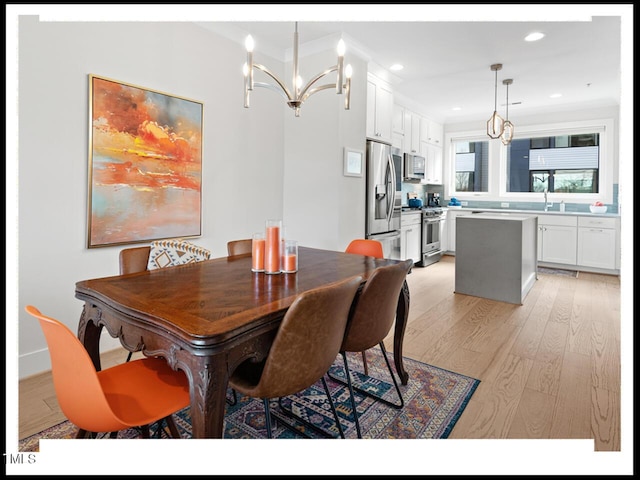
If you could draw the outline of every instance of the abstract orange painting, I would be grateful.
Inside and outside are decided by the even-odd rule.
[[[201,236],[202,139],[203,103],[94,75],[89,75],[90,109],[88,231],[88,248],[121,244],[147,242],[164,238]]]

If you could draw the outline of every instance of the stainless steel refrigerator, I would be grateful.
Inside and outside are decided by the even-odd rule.
[[[401,260],[401,209],[402,153],[389,145],[373,141],[367,141],[366,174],[366,238],[382,241],[385,258]]]

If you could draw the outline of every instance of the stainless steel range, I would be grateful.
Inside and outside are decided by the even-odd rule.
[[[425,266],[438,262],[442,256],[440,232],[440,223],[442,219],[443,212],[442,208],[436,207],[424,207],[422,215],[423,220],[422,241],[422,264]]]

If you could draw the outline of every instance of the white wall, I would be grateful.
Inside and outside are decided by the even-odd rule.
[[[18,112],[19,116],[18,165],[18,297],[16,315],[6,321],[18,323],[19,378],[51,368],[45,341],[36,320],[24,313],[24,305],[32,304],[76,330],[84,303],[75,298],[75,283],[81,280],[118,274],[118,254],[122,246],[87,249],[88,131],[88,74],[93,74],[204,102],[202,193],[202,235],[192,241],[211,250],[214,257],[226,255],[226,242],[263,229],[266,218],[281,218],[303,245],[342,249],[364,221],[364,182],[342,176],[342,141],[353,147],[359,137],[364,145],[365,88],[355,87],[351,112],[336,109],[330,92],[317,93],[303,108],[302,116],[297,120],[278,94],[265,89],[255,89],[251,98],[251,109],[243,108],[243,81],[241,67],[245,59],[244,47],[190,23],[104,22],[40,22],[36,16],[21,16],[18,28]],[[279,74],[285,69],[282,63],[262,55],[260,61]],[[117,341],[103,334],[103,349],[117,347]],[[350,208],[361,201],[362,212]],[[295,138],[305,139],[301,150]],[[336,221],[335,211],[343,212]],[[314,118],[316,107],[321,118]]]
[[[302,106],[300,117],[296,118],[292,109],[285,113],[285,141],[284,222],[287,236],[294,238],[304,245],[333,250],[344,250],[352,238],[364,238],[365,228],[365,177],[347,177],[343,175],[344,147],[365,151],[366,83],[367,64],[351,54],[348,59],[354,70],[351,88],[351,105],[349,110],[344,109],[344,95],[337,95],[333,89],[313,94]],[[335,50],[301,59],[301,76],[306,79],[336,63]]]

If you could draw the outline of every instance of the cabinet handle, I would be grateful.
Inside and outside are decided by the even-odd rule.
[[[603,229],[590,229],[590,231],[595,232],[603,232]]]

